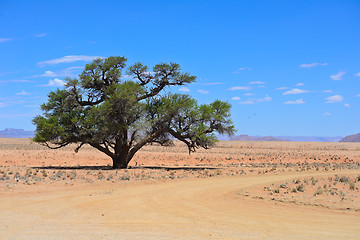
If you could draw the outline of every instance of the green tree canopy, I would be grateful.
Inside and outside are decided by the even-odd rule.
[[[164,90],[169,86],[185,85],[194,82],[197,77],[182,72],[179,65],[175,63],[161,63],[154,66],[151,73],[148,67],[141,63],[136,63],[128,67],[126,72],[127,77],[122,76],[126,63],[126,57],[110,57],[106,58],[99,58],[88,64],[78,78],[67,78],[65,87],[49,93],[48,102],[41,105],[44,114],[34,117],[33,122],[36,126],[36,132],[33,140],[53,149],[61,148],[69,144],[77,144],[76,152],[86,143],[113,158],[113,168],[126,168],[137,151],[147,144],[156,143],[166,146],[172,145],[175,138],[186,144],[190,153],[201,147],[207,149],[213,146],[217,139],[215,133],[232,135],[234,131],[234,127],[230,117],[231,104],[217,100],[208,105],[204,104],[200,105],[188,95],[168,93]]]

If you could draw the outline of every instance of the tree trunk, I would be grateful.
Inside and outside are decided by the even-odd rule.
[[[121,154],[123,155],[116,156],[112,158],[113,162],[113,169],[126,169],[128,167],[127,156],[126,154]]]

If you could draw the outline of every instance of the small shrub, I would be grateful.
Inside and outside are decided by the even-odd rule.
[[[349,184],[350,191],[351,190],[355,190],[355,185],[354,181],[351,181]]]
[[[348,183],[350,182],[348,181],[350,181],[348,177],[344,176],[342,176],[339,180],[339,182]]]
[[[296,187],[296,190],[300,192],[304,192],[305,190],[305,186],[302,184],[300,184],[300,185]]]
[[[276,189],[272,190],[272,193],[280,193],[280,190],[279,189]]]
[[[315,193],[314,196],[323,194],[323,190],[319,187]]]

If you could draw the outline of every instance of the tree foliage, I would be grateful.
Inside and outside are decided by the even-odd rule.
[[[194,82],[197,77],[182,72],[179,65],[175,63],[161,63],[154,66],[150,72],[148,67],[138,62],[127,68],[126,76],[121,75],[126,65],[126,57],[109,57],[107,58],[99,58],[88,64],[78,78],[67,78],[65,87],[49,93],[47,102],[40,106],[44,113],[35,117],[33,121],[36,126],[36,133],[33,140],[54,149],[63,147],[69,144],[77,144],[76,153],[84,144],[88,144],[112,158],[114,168],[125,168],[138,150],[149,143],[156,143],[166,146],[172,145],[175,138],[186,144],[190,153],[201,147],[207,149],[213,146],[217,139],[215,133],[233,135],[234,127],[230,118],[231,104],[217,100],[210,104],[199,105],[196,100],[187,95],[170,93],[165,90],[169,86],[176,86],[188,84]]]

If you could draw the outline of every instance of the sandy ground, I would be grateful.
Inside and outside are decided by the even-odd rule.
[[[222,142],[215,148],[209,151],[201,151],[190,156],[186,153],[186,149],[178,145],[174,148],[168,149],[152,146],[148,147],[138,154],[129,170],[109,170],[109,160],[104,156],[88,148],[76,155],[69,149],[51,151],[23,140],[0,139],[0,212],[0,239],[360,239],[360,227],[359,174],[360,144],[338,143],[286,143]],[[304,185],[303,191],[292,192],[302,184]],[[313,195],[321,187],[322,193]]]

